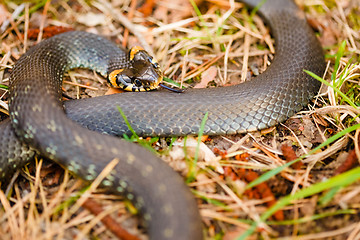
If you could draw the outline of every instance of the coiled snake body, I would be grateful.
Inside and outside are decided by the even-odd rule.
[[[78,67],[91,68],[105,75],[115,67],[124,65],[125,53],[110,42],[98,36],[82,32],[71,32],[59,35],[44,41],[32,48],[18,60],[10,76],[10,111],[11,123],[5,120],[0,126],[0,177],[5,180],[18,168],[24,165],[33,155],[35,150],[59,163],[86,180],[92,181],[111,160],[116,159],[120,162],[101,184],[112,192],[122,194],[134,202],[135,206],[141,210],[144,218],[149,224],[149,234],[152,239],[202,239],[201,222],[194,199],[181,178],[159,159],[138,146],[113,137],[94,132],[89,130],[116,135],[128,134],[128,128],[115,106],[120,106],[129,120],[131,125],[139,135],[176,135],[197,134],[204,114],[208,112],[208,119],[205,126],[204,134],[232,134],[269,127],[288,118],[301,109],[318,90],[320,84],[303,72],[304,68],[321,76],[325,66],[321,47],[301,12],[291,0],[268,0],[259,10],[269,25],[275,38],[276,55],[271,65],[263,74],[252,80],[236,86],[198,90],[189,88],[185,93],[179,94],[163,91],[136,93],[129,93],[65,102],[66,116],[61,100],[61,86],[63,73],[71,68]],[[242,1],[253,7],[260,3],[260,0]],[[78,123],[89,129],[80,128]],[[70,121],[67,116],[76,122]]]

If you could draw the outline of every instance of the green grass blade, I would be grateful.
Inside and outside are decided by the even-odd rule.
[[[188,181],[192,181],[195,177],[196,173],[196,165],[198,160],[200,145],[204,130],[206,122],[208,118],[208,112],[206,112],[202,120],[200,127],[198,136],[197,145],[195,153],[194,160],[193,160],[190,168],[188,177]]]
[[[273,214],[280,209],[293,201],[322,191],[326,189],[345,186],[359,179],[360,179],[360,167],[334,177],[325,182],[315,184],[308,188],[301,190],[293,195],[289,195],[283,198],[265,212],[260,218],[263,222]],[[328,145],[337,139],[351,132],[360,128],[360,124],[355,125],[341,131],[328,139],[317,147],[313,149],[307,154],[302,156],[295,160],[288,163],[283,166],[279,167],[264,174],[262,176],[247,185],[246,189],[257,185],[267,180],[271,177],[275,175],[279,172],[279,168],[284,170],[284,166],[288,166],[301,159],[314,153],[318,150]],[[238,240],[246,239],[246,237],[250,236],[256,229],[259,223],[254,223],[246,232],[237,239]]]
[[[169,78],[165,77],[163,77],[163,81],[168,82],[166,83],[170,83],[174,85],[175,85],[175,86],[180,88],[181,86],[181,84]],[[184,86],[183,88],[185,88]]]
[[[309,216],[304,217],[296,219],[291,220],[275,221],[266,221],[266,224],[273,225],[289,225],[300,224],[324,218],[338,215],[349,214],[357,214],[357,211],[353,209],[342,209],[342,210],[326,212]]]
[[[205,21],[201,13],[201,12],[196,4],[194,0],[190,0],[190,2],[195,12],[199,18],[199,19],[204,25],[205,29],[207,29],[207,27],[205,23]]]
[[[263,0],[253,8],[250,14],[250,18],[252,19],[261,7],[261,6],[267,2],[267,0]]]
[[[331,201],[336,194],[337,193],[338,193],[340,189],[341,191],[341,187],[335,187],[337,188],[333,188],[330,190],[325,194],[321,197],[320,197],[318,201],[320,205],[325,205]]]
[[[337,88],[329,83],[325,80],[313,73],[307,70],[303,70],[312,77],[319,81],[327,86],[331,87],[334,91],[342,97],[348,104],[357,109],[357,107],[353,101],[349,98]]]
[[[260,216],[260,221],[263,222],[271,216],[276,212],[285,206],[289,205],[293,201],[307,197],[321,192],[328,189],[339,187],[343,187],[353,183],[360,179],[360,167],[358,167],[329,179],[328,181],[315,184],[307,188],[301,190],[297,192],[292,195],[289,195],[281,199],[277,202],[265,212]],[[240,236],[237,240],[241,240],[245,239],[253,233],[260,222],[254,222],[250,228],[246,232]]]
[[[147,149],[151,152],[155,154],[159,154],[158,153],[152,146],[152,143],[157,141],[158,139],[158,137],[154,137],[149,140],[151,141],[147,141],[139,137],[131,126],[126,116],[119,105],[117,108],[119,112],[123,118],[125,122],[132,134],[132,136],[130,137],[125,134],[123,136],[124,139],[131,142],[136,142],[140,144],[142,146]]]
[[[336,54],[335,55],[335,59],[334,70],[331,76],[331,79],[333,82],[335,86],[336,75],[338,71],[340,64],[341,57],[343,57],[345,51],[346,45],[346,41],[344,40],[340,45],[340,46]]]
[[[292,195],[289,195],[281,199],[274,205],[270,208],[261,216],[261,220],[265,220],[271,216],[274,213],[283,207],[291,203],[292,201],[308,197],[328,189],[346,186],[360,179],[360,167],[355,168],[344,173],[338,175],[331,178],[327,181],[314,184],[307,188],[301,190],[297,192]]]
[[[309,152],[309,153],[299,157],[299,158],[287,163],[264,174],[255,180],[251,182],[246,186],[245,190],[249,189],[261,183],[266,181],[294,163],[295,163],[310,155],[314,153],[320,149],[328,145],[346,134],[351,132],[359,128],[360,128],[360,124],[356,124],[356,125],[350,127],[346,129],[345,129],[329,138],[324,142],[315,148],[310,151]]]
[[[205,125],[208,118],[208,112],[206,112],[202,120],[200,127],[198,136],[197,147],[194,158],[194,165],[196,165],[197,160],[198,162],[199,149],[200,147],[201,139],[203,135]]]
[[[119,112],[123,118],[125,122],[132,134],[134,136],[138,139],[140,138],[138,136],[132,127],[131,126],[126,116],[122,110],[120,106],[117,106],[117,108]]]
[[[8,90],[10,88],[8,86],[1,84],[0,83],[0,88],[3,89]]]

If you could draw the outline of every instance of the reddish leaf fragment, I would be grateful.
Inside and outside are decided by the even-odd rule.
[[[249,161],[250,154],[248,153],[242,153],[244,154],[239,154],[235,156],[235,159],[239,161],[243,161],[245,162]]]
[[[286,161],[289,162],[294,160],[298,158],[295,152],[292,147],[285,144],[284,143],[281,147],[281,149],[285,158]],[[291,165],[292,168],[298,170],[303,166],[303,163],[300,161],[297,162]]]
[[[113,233],[120,239],[129,240],[139,240],[139,238],[129,233],[119,225],[120,224],[113,219],[113,218],[108,215],[101,220],[104,225]],[[102,206],[95,201],[91,199],[88,199],[81,205],[85,208],[91,212],[92,214],[97,215],[101,213],[103,211]]]
[[[143,13],[144,17],[148,17],[151,13],[152,14],[154,6],[155,6],[155,1],[153,0],[146,0],[144,4],[139,8],[138,9],[139,12]]]
[[[267,198],[265,199],[271,199],[266,202],[266,205],[269,207],[273,206],[276,202],[276,199],[270,188],[266,182],[264,182],[259,184],[253,188],[246,191],[245,190],[245,194],[250,198],[261,199]],[[253,181],[259,177],[258,173],[255,172],[251,170],[242,168],[237,170],[236,172],[230,167],[226,167],[224,168],[225,172],[225,176],[226,176],[230,177],[233,181],[238,179],[249,183]],[[280,210],[275,213],[274,212],[273,218],[279,221],[285,220],[284,219],[284,214],[282,210]]]
[[[215,147],[213,150],[214,153],[221,156],[223,159],[226,158],[227,152],[226,151],[222,151]]]
[[[360,164],[359,163],[356,154],[355,150],[352,150],[349,154],[347,158],[342,165],[341,165],[336,169],[335,174],[336,175],[340,174],[349,170]]]
[[[66,27],[58,26],[48,26],[43,29],[43,36],[42,36],[44,39],[49,38],[56,35],[65,32],[72,31],[75,29]],[[37,40],[40,30],[38,29],[30,29],[28,32],[28,38],[32,40]]]

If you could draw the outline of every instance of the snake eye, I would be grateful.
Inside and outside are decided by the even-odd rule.
[[[142,86],[142,82],[140,80],[136,79],[135,79],[134,83],[136,87],[138,87]]]

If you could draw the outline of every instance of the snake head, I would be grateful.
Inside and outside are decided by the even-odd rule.
[[[159,85],[163,78],[163,75],[160,69],[160,65],[155,61],[153,57],[148,54],[143,48],[137,46],[130,49],[129,54],[129,67],[121,69],[113,70],[109,75],[108,79],[112,87],[121,88],[126,91],[148,91],[152,90],[157,89]]]

